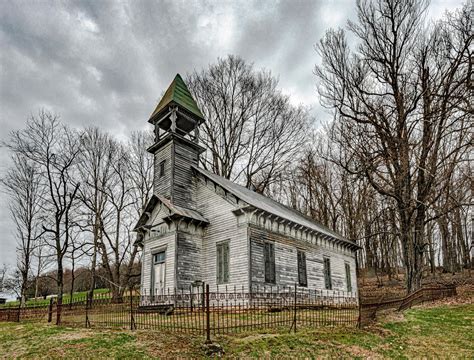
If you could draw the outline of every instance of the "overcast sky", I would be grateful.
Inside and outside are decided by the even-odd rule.
[[[185,75],[229,54],[239,55],[259,68],[265,68],[280,78],[280,88],[290,96],[294,103],[312,106],[313,112],[321,121],[325,115],[318,104],[313,67],[319,61],[313,47],[329,27],[344,27],[348,19],[355,19],[355,1],[220,1],[107,1],[103,0],[81,1],[15,1],[0,0],[0,140],[5,140],[11,130],[22,128],[28,115],[44,108],[59,114],[64,122],[77,127],[95,125],[107,130],[122,138],[131,131],[146,128],[149,114],[154,110],[160,95],[178,72]],[[0,198],[0,263],[15,264],[15,240],[7,206],[8,199],[2,194]],[[434,0],[430,6],[429,17],[438,19],[447,8],[451,10],[461,5],[461,1]],[[8,152],[0,147],[0,176],[8,165]]]

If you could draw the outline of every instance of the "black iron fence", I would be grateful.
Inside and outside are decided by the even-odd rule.
[[[127,292],[118,300],[109,294],[100,294],[90,301],[86,297],[77,300],[73,303],[60,306],[54,303],[33,308],[8,308],[0,309],[0,320],[9,321],[25,321],[30,320],[55,322],[60,312],[60,324],[68,326],[103,328],[153,329],[198,334],[205,334],[208,338],[214,334],[234,333],[252,329],[283,328],[295,330],[301,326],[357,326],[359,319],[358,299],[355,293],[309,289],[296,287],[254,287],[251,292],[241,288],[220,287],[211,292],[208,286],[181,290],[174,290],[151,295],[147,294],[141,295],[136,291]]]
[[[421,302],[434,300],[455,295],[457,290],[454,286],[432,287],[423,288],[407,296],[387,299],[369,297],[359,300],[355,293],[326,290],[315,290],[297,287],[255,287],[250,291],[235,287],[222,287],[211,290],[207,285],[183,290],[175,290],[152,294],[140,294],[137,290],[128,291],[119,297],[107,293],[95,295],[92,300],[85,297],[69,304],[57,305],[52,298],[50,304],[38,306],[0,308],[0,321],[39,321],[56,323],[60,313],[59,324],[74,327],[141,329],[154,329],[175,332],[206,335],[207,340],[213,335],[233,333],[256,329],[277,328],[296,331],[300,327],[343,326],[354,327],[366,324],[375,319],[377,311],[389,308],[404,309]]]

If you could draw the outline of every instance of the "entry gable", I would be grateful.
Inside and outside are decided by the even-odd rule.
[[[133,230],[138,231],[141,229],[151,225],[150,222],[155,223],[155,218],[158,216],[154,214],[155,207],[160,204],[165,207],[167,211],[164,213],[163,220],[168,221],[179,218],[183,218],[197,222],[204,225],[209,223],[207,219],[203,217],[200,213],[194,210],[180,207],[173,204],[166,198],[156,194],[154,194],[150,199],[147,204],[145,208],[136,225]]]

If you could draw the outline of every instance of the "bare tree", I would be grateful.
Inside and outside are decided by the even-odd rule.
[[[33,268],[35,269],[34,276],[34,286],[35,288],[34,293],[34,297],[37,298],[39,297],[40,279],[41,274],[47,270],[55,261],[54,256],[51,252],[46,240],[44,236],[37,239],[36,246],[33,252]]]
[[[4,291],[5,285],[5,280],[6,280],[9,269],[8,265],[4,264],[0,268],[0,292]]]
[[[135,259],[138,253],[138,248],[134,246],[135,235],[132,231],[132,225],[137,219],[152,194],[152,185],[153,159],[146,151],[147,145],[152,143],[153,133],[137,132],[132,134],[131,139],[127,145],[123,145],[115,141],[107,134],[100,131],[96,128],[88,128],[82,138],[79,171],[81,175],[83,185],[80,190],[80,196],[83,205],[80,224],[81,228],[92,234],[91,255],[91,278],[89,296],[93,297],[93,291],[96,285],[96,269],[99,265],[105,270],[106,278],[101,279],[106,281],[113,293],[114,301],[119,301],[130,277]]]
[[[22,155],[38,166],[40,174],[46,188],[45,190],[42,204],[45,216],[42,227],[46,233],[49,245],[54,249],[56,259],[57,271],[56,279],[58,296],[57,317],[56,322],[60,325],[64,283],[64,259],[70,245],[70,211],[76,199],[80,184],[74,178],[80,146],[80,137],[77,132],[71,130],[60,123],[58,116],[42,110],[37,116],[32,116],[27,122],[26,129],[12,132],[8,146],[14,153]]]
[[[106,190],[111,206],[111,211],[113,215],[112,220],[109,224],[103,224],[102,230],[104,234],[104,240],[100,243],[102,258],[102,264],[107,272],[113,292],[113,297],[115,301],[119,301],[126,287],[128,280],[127,275],[130,271],[123,272],[122,266],[127,263],[131,270],[138,250],[134,245],[134,239],[131,224],[136,219],[130,217],[132,207],[136,200],[133,198],[132,185],[130,174],[130,160],[126,148],[118,145],[115,160],[113,164],[113,180]]]
[[[70,262],[70,268],[71,274],[69,296],[69,307],[72,307],[73,300],[73,296],[75,289],[76,273],[77,265],[85,253],[84,249],[85,245],[80,229],[76,226],[73,227],[76,228],[71,231],[70,242],[71,242],[67,256]]]
[[[396,203],[398,230],[406,272],[407,290],[412,291],[420,287],[426,242],[424,233],[427,209],[439,193],[439,185],[457,165],[457,159],[465,152],[469,142],[466,136],[468,126],[466,122],[470,106],[466,97],[469,75],[469,44],[472,39],[472,23],[467,6],[446,22],[439,22],[430,33],[423,30],[423,16],[427,6],[426,1],[403,1],[385,0],[380,2],[368,1],[357,1],[358,22],[349,22],[348,29],[360,40],[356,51],[351,51],[342,30],[329,30],[318,46],[323,62],[315,71],[319,81],[319,90],[323,104],[335,110],[336,116],[331,135],[339,150],[334,153],[332,160],[351,174],[364,176],[376,192]]]
[[[153,144],[154,136],[152,131],[137,131],[131,133],[130,140],[127,145],[130,160],[128,161],[129,167],[130,179],[133,185],[132,190],[133,196],[136,200],[135,204],[135,208],[137,212],[136,217],[140,216],[152,194],[153,190],[153,181],[154,161],[153,157],[146,149]]]
[[[13,154],[12,159],[13,165],[9,170],[6,175],[0,182],[10,198],[9,206],[11,217],[16,225],[17,249],[17,267],[21,276],[21,285],[20,289],[21,305],[24,306],[26,299],[26,294],[31,278],[32,262],[35,249],[36,249],[38,240],[43,234],[40,224],[41,212],[41,205],[44,189],[40,181],[40,177],[39,166],[21,154]]]
[[[208,151],[207,156],[203,158],[203,165],[217,174],[233,180],[240,180],[248,187],[256,187],[257,191],[264,192],[269,186],[297,155],[300,148],[304,145],[307,128],[307,113],[304,108],[291,106],[288,97],[283,95],[277,88],[278,82],[269,72],[254,70],[252,65],[246,63],[239,57],[229,56],[225,59],[218,59],[217,63],[202,72],[195,72],[186,80],[206,119],[203,128],[202,140]]]
[[[90,300],[92,298],[96,283],[97,252],[103,239],[103,223],[109,220],[107,218],[113,215],[107,208],[109,198],[106,191],[112,179],[113,167],[113,163],[116,159],[117,143],[107,134],[102,132],[97,128],[87,128],[82,137],[81,146],[79,171],[83,185],[80,190],[79,195],[83,205],[81,228],[92,234],[91,255],[91,277],[89,293]]]

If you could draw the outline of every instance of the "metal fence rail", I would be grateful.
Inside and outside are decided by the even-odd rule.
[[[378,311],[389,309],[395,309],[401,311],[422,303],[441,299],[454,296],[457,294],[455,285],[445,285],[441,286],[426,286],[410,294],[403,296],[386,298],[383,296],[377,299],[372,297],[367,299],[362,298],[360,305],[360,325],[363,326],[375,321],[376,317]]]
[[[234,333],[253,329],[276,328],[296,329],[300,326],[357,326],[359,315],[357,295],[353,293],[308,289],[295,287],[256,287],[249,292],[243,289],[222,287],[210,292],[209,285],[187,290],[173,290],[151,295],[139,295],[136,291],[126,292],[118,302],[109,294],[100,294],[90,301],[85,297],[70,304],[60,305],[60,321],[62,325],[78,327],[143,329],[156,329],[174,332],[210,335]],[[59,305],[52,303],[38,307],[10,308],[0,309],[0,321],[54,321]]]
[[[369,323],[375,319],[377,311],[388,308],[405,309],[419,303],[456,295],[456,286],[432,287],[425,287],[407,296],[387,299],[371,297],[360,301],[355,293],[309,289],[297,287],[254,287],[250,292],[244,289],[222,287],[211,291],[207,285],[186,290],[172,290],[155,294],[139,294],[137,290],[125,292],[118,300],[110,294],[98,294],[91,300],[85,297],[69,304],[57,305],[52,298],[49,305],[0,308],[0,321],[31,321],[56,322],[59,311],[61,325],[76,327],[138,329],[152,329],[183,333],[206,335],[207,339],[216,334],[227,334],[256,329],[278,328],[295,331],[300,327],[343,326],[355,327]]]

